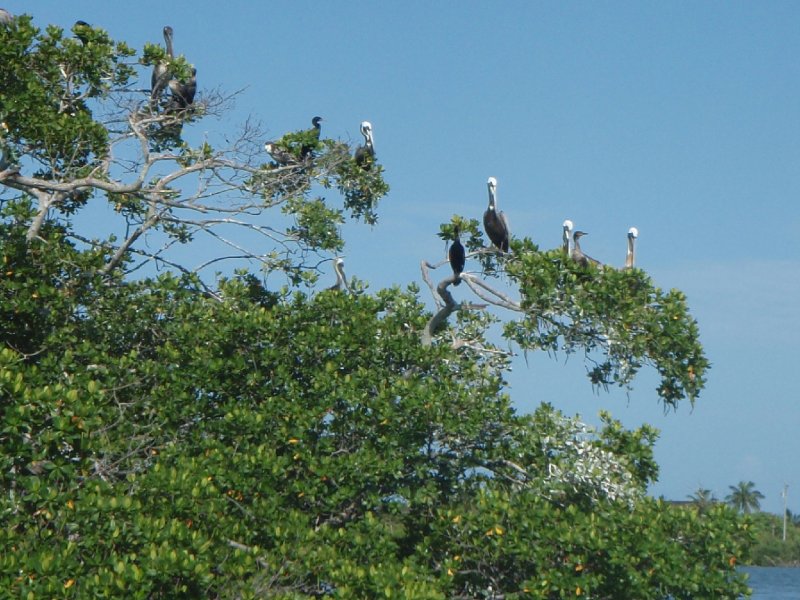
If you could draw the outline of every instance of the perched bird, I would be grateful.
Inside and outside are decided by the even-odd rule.
[[[158,62],[154,67],[151,78],[151,104],[155,105],[159,98],[170,82],[171,76],[169,69],[169,62],[174,59],[173,46],[173,29],[169,26],[163,27],[163,33],[166,49],[166,59]]]
[[[264,148],[276,164],[280,166],[285,166],[296,162],[296,158],[292,153],[281,148],[274,142],[266,142]]]
[[[634,267],[635,261],[635,241],[638,237],[638,230],[636,227],[632,227],[628,230],[627,239],[627,251],[625,265],[625,269],[630,269]]]
[[[342,290],[349,291],[349,287],[345,276],[344,269],[344,262],[342,258],[337,258],[334,262],[334,269],[336,276],[336,283],[328,288],[328,290],[336,290],[340,291]]]
[[[573,244],[574,246],[571,255],[572,259],[582,266],[587,266],[590,264],[597,266],[603,265],[599,261],[583,253],[580,247],[579,239],[588,233],[581,231],[575,231],[573,235]]]
[[[571,220],[568,219],[563,222],[562,227],[562,245],[563,251],[566,256],[570,256],[572,240],[573,224]]]
[[[0,122],[0,171],[4,171],[10,167],[13,163],[13,156],[6,143],[6,136],[8,132],[8,125],[4,122]]]
[[[503,252],[509,252],[509,230],[507,218],[503,211],[497,212],[496,192],[497,182],[493,176],[488,179],[489,204],[487,209],[484,213],[483,220],[486,233],[493,244]]]
[[[14,16],[8,11],[6,9],[0,8],[0,24],[10,24],[14,20]]]
[[[301,149],[301,159],[305,160],[311,157],[313,152],[316,148],[317,143],[320,137],[321,129],[321,124],[322,118],[316,115],[312,120],[312,128],[306,131],[314,138],[314,143],[304,144]]]
[[[458,227],[455,230],[453,242],[450,247],[448,253],[449,262],[453,271],[455,278],[453,285],[458,286],[461,282],[460,274],[464,271],[466,256],[465,249],[460,240]]]
[[[371,123],[367,121],[363,121],[361,124],[361,132],[365,139],[364,145],[358,147],[354,156],[356,163],[362,168],[366,170],[370,169],[375,158],[374,143]]]
[[[88,44],[89,40],[87,33],[87,29],[91,30],[91,26],[86,22],[82,20],[77,20],[71,29],[84,46]]]
[[[188,108],[193,103],[197,88],[196,77],[197,69],[192,66],[190,78],[185,83],[181,83],[178,79],[173,78],[169,80],[169,87],[172,97],[170,103],[170,108],[179,110]]]

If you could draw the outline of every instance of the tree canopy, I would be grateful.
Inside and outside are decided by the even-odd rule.
[[[274,141],[268,156],[259,127],[248,122],[226,147],[186,141],[193,124],[225,108],[225,98],[202,90],[193,104],[177,108],[167,92],[155,100],[143,86],[153,65],[164,63],[173,81],[188,81],[192,63],[149,44],[140,53],[87,24],[75,25],[73,38],[55,26],[40,32],[26,15],[0,26],[0,118],[3,122],[0,221],[2,344],[0,359],[2,517],[0,587],[19,597],[246,598],[266,597],[551,598],[737,598],[747,589],[735,566],[749,547],[748,523],[721,504],[702,512],[674,508],[645,494],[659,472],[651,451],[658,433],[648,426],[629,431],[607,414],[597,430],[545,403],[529,416],[515,412],[503,385],[510,358],[491,341],[492,305],[511,307],[519,316],[505,323],[503,335],[524,350],[584,352],[594,386],[630,385],[641,366],[653,366],[662,378],[657,392],[667,408],[698,398],[708,364],[683,294],[658,289],[644,271],[581,266],[559,250],[540,250],[530,238],[512,239],[509,255],[488,249],[476,221],[455,215],[440,233],[449,239],[457,225],[478,271],[460,276],[479,301],[457,304],[448,290],[456,275],[431,283],[433,264],[422,262],[437,308],[428,310],[416,285],[367,293],[365,288],[311,291],[321,263],[345,247],[337,226],[347,217],[374,224],[388,187],[378,155],[366,164],[356,160],[350,144],[302,128]],[[235,265],[218,277],[175,260],[169,251],[208,235],[230,250],[213,259]],[[105,202],[119,219],[104,231],[83,231],[71,217]],[[509,279],[520,299],[497,291],[496,279]],[[284,273],[286,284],[270,289],[266,275]],[[147,265],[167,268],[157,276]]]

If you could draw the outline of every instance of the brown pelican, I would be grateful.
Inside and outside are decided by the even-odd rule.
[[[570,256],[571,249],[573,226],[573,222],[568,219],[563,222],[562,227],[562,245],[563,251],[566,256]]]
[[[638,237],[638,230],[636,227],[632,227],[628,230],[627,239],[627,252],[625,264],[625,269],[630,269],[634,267],[635,261],[635,241]]]
[[[281,148],[274,142],[266,142],[264,148],[276,164],[280,166],[285,166],[296,162],[295,156],[290,152]]]
[[[320,137],[322,117],[316,116],[312,120],[312,128],[307,131],[314,139],[314,143],[304,144],[301,149],[301,158],[305,160],[311,157],[313,152],[316,148],[317,143]]]
[[[328,288],[328,290],[336,290],[340,291],[344,289],[345,291],[349,291],[349,287],[345,276],[344,269],[344,262],[342,258],[337,258],[334,262],[334,269],[336,276],[336,283]]]
[[[456,227],[454,235],[454,240],[449,249],[448,255],[449,261],[455,277],[455,281],[452,284],[456,286],[460,284],[461,281],[460,274],[464,271],[466,256],[464,247],[461,243],[459,235],[459,229]]]
[[[171,78],[171,74],[169,70],[169,62],[174,59],[173,46],[173,29],[169,26],[163,27],[163,33],[166,49],[166,58],[160,61],[154,66],[151,78],[151,103],[155,104],[169,83]]]
[[[369,170],[374,162],[375,153],[374,148],[374,143],[371,123],[367,121],[363,121],[361,124],[361,132],[365,139],[365,144],[357,148],[354,157],[357,164],[364,169]]]
[[[483,216],[484,225],[487,235],[493,244],[503,252],[509,252],[509,229],[507,219],[503,211],[497,212],[496,205],[496,192],[497,182],[494,177],[490,177],[487,182],[489,194],[489,205]]]
[[[181,83],[178,79],[173,78],[169,80],[169,86],[172,97],[170,104],[171,108],[176,109],[186,109],[192,104],[195,96],[197,87],[196,78],[196,68],[192,67],[190,77],[185,83]]]
[[[0,8],[0,24],[10,24],[14,20],[14,16],[10,12],[5,9]]]
[[[582,266],[587,266],[590,264],[597,266],[603,265],[599,261],[583,253],[580,247],[579,240],[582,236],[587,235],[587,233],[582,231],[575,231],[573,235],[573,249],[571,255],[572,259]]]

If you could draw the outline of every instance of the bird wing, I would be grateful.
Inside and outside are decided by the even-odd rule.
[[[507,217],[504,211],[500,211],[499,216],[499,218],[505,229],[506,235],[506,236],[510,238],[510,231],[509,222]]]

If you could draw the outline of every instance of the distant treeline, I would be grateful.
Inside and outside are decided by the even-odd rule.
[[[752,551],[751,564],[761,566],[800,566],[800,519],[797,515],[787,514],[786,527],[786,540],[783,539],[783,533],[784,521],[781,515],[761,512],[752,515],[756,536],[756,543]]]

